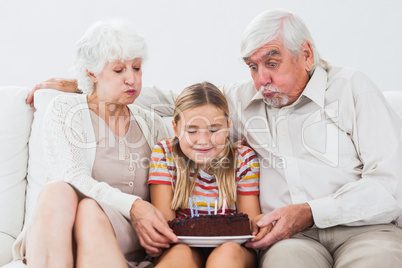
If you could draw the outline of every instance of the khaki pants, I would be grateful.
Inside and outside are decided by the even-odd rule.
[[[278,242],[265,251],[261,252],[259,267],[268,268],[324,268],[328,267],[345,268],[364,268],[377,267],[391,268],[393,267],[402,268],[402,229],[392,224],[386,224],[384,225],[378,225],[351,227],[339,226],[326,229],[319,229],[313,228],[302,232],[289,239],[283,240]]]

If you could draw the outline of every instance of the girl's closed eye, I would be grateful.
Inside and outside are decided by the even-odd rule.
[[[186,129],[186,132],[190,134],[198,133],[197,132],[198,130],[194,128],[190,128]]]
[[[222,130],[223,130],[223,128],[222,124],[218,123],[214,123],[216,124],[210,124],[212,125],[208,126],[209,132],[214,133],[218,132]]]
[[[215,133],[220,131],[222,129],[220,128],[216,128],[208,130],[212,133]]]

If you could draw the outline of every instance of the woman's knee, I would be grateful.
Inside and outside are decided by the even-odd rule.
[[[78,199],[78,197],[75,191],[72,186],[67,183],[63,181],[52,181],[54,182],[47,183],[42,189],[39,195],[39,200],[44,199],[51,201],[64,200],[67,198],[73,198]]]
[[[37,207],[37,211],[42,214],[49,214],[50,217],[56,214],[65,214],[74,215],[77,207],[78,201],[78,197],[74,189],[68,183],[61,181],[52,182],[45,185],[40,193],[38,200]]]
[[[87,232],[96,231],[100,229],[107,230],[106,227],[111,226],[110,222],[107,216],[103,210],[96,201],[90,198],[84,198],[79,202],[77,210],[77,214],[75,223],[75,227],[78,232],[82,231]]]
[[[27,234],[27,241],[37,241],[32,244],[41,243],[45,244],[50,242],[68,241],[71,237],[71,231],[74,225],[78,201],[78,197],[72,187],[68,184],[64,182],[59,181],[57,182],[52,182],[45,185],[41,192],[35,211],[30,227]]]

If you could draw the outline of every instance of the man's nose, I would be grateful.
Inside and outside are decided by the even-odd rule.
[[[266,86],[270,84],[271,84],[272,80],[271,72],[266,68],[262,67],[263,68],[259,68],[258,73],[259,84],[262,86]]]

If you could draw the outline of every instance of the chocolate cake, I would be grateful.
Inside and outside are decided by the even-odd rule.
[[[191,217],[181,218],[177,218],[168,222],[169,226],[177,236],[233,236],[250,235],[250,226],[249,219],[247,214],[239,213],[240,214],[216,215],[201,215],[198,217],[189,218]]]

